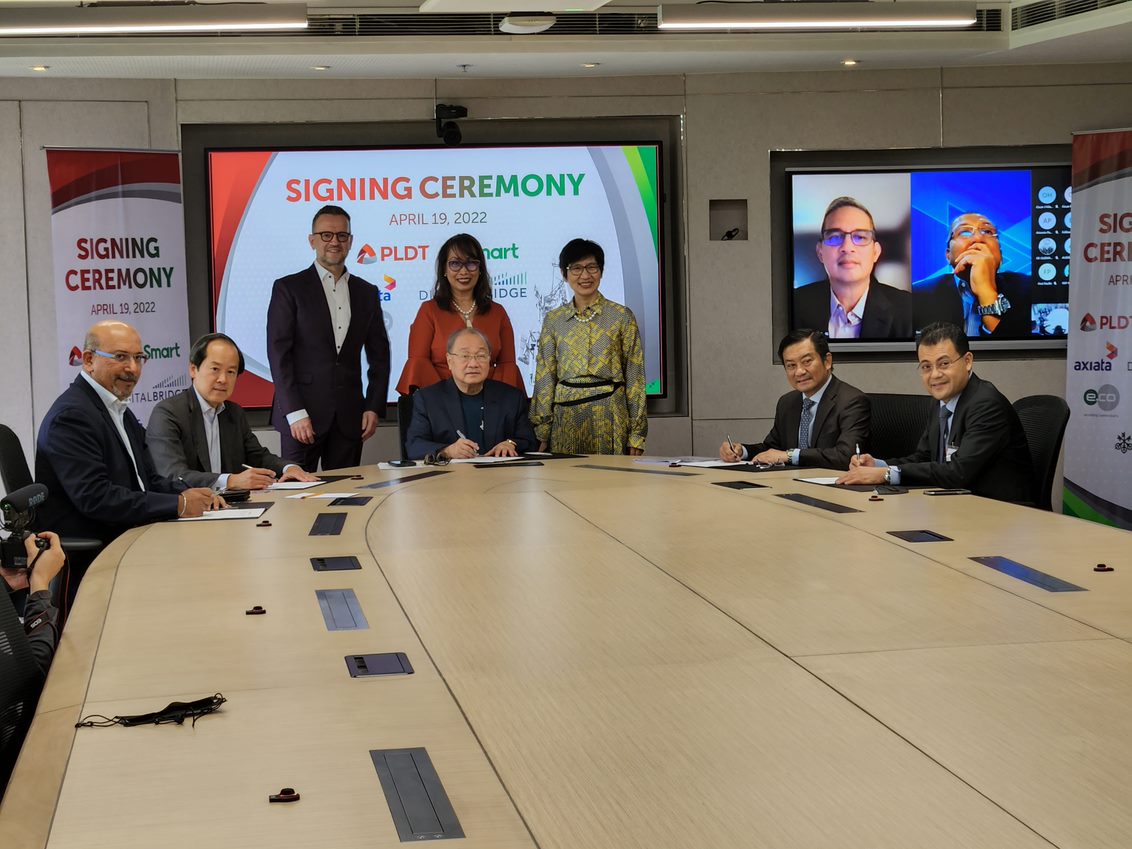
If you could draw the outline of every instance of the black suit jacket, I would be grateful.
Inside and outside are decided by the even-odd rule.
[[[883,284],[873,278],[870,283],[861,326],[860,339],[912,339],[912,298],[909,292]],[[831,290],[828,278],[795,289],[793,293],[794,303],[794,327],[826,331],[829,323]]]
[[[414,394],[413,413],[406,437],[406,446],[409,459],[419,459],[444,448],[458,440],[457,430],[464,430],[464,419],[458,388],[450,377],[438,384],[421,389]],[[528,417],[528,401],[524,393],[508,384],[489,379],[485,381],[483,391],[484,413],[484,433],[482,438],[472,432],[465,435],[479,444],[481,452],[486,452],[505,439],[514,439],[519,453],[536,450],[538,444]]]
[[[159,402],[151,413],[147,431],[148,442],[158,473],[171,478],[181,477],[193,487],[211,487],[220,475],[211,472],[208,445],[200,402],[194,389],[190,389]],[[242,407],[228,400],[217,418],[220,440],[221,468],[224,473],[241,473],[243,464],[268,469],[281,476],[286,463],[261,445],[252,432]]]
[[[1032,461],[1024,430],[1012,406],[993,384],[972,374],[957,403],[949,428],[948,442],[957,447],[949,462],[937,462],[939,431],[938,406],[934,408],[915,452],[905,457],[886,461],[900,468],[900,483],[932,485],[949,488],[966,488],[979,495],[1011,502],[1033,503],[1035,492]]]
[[[267,350],[275,392],[271,420],[278,430],[288,429],[286,414],[305,408],[317,436],[326,433],[333,424],[342,435],[360,442],[362,412],[372,411],[385,416],[390,364],[390,352],[378,288],[351,273],[348,283],[350,297],[351,319],[341,350],[336,352],[331,314],[317,270],[313,264],[307,270],[275,280],[267,316]],[[368,365],[368,387],[363,399],[361,384],[361,353],[364,348]]]
[[[869,435],[870,401],[865,393],[831,375],[815,414],[811,429],[810,447],[799,452],[799,465],[846,470],[858,444],[862,452],[867,451]],[[802,392],[792,391],[780,397],[777,404],[774,423],[763,443],[745,445],[749,458],[767,449],[790,450],[798,448],[798,437],[802,408]]]
[[[950,322],[964,329],[962,297],[953,274],[948,273],[940,277],[914,282],[912,295],[914,324],[917,331],[936,321]],[[1032,298],[1032,282],[1030,277],[1014,272],[1001,272],[996,275],[996,289],[1010,301],[1010,309],[1003,315],[992,336],[1006,336],[1027,338],[1032,335],[1031,302]]]
[[[188,487],[183,483],[159,476],[147,447],[145,430],[131,411],[125,413],[125,429],[147,490],[140,490],[136,472],[110,414],[94,389],[80,375],[55,401],[40,425],[35,462],[36,480],[49,488],[49,499],[37,510],[37,527],[65,536],[98,538],[106,544],[129,528],[178,516],[179,493]]]

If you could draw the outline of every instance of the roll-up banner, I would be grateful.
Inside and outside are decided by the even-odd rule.
[[[1063,503],[1065,513],[1132,530],[1132,301],[1132,129],[1076,134],[1073,141],[1073,193],[1070,312],[1071,320],[1067,357],[1067,399],[1071,412],[1066,437]]]
[[[179,155],[174,152],[47,149],[52,215],[53,285],[58,336],[60,389],[69,384],[81,370],[83,341],[88,327],[101,320],[120,320],[138,329],[148,359],[131,400],[131,409],[144,423],[153,404],[188,387],[187,365],[189,340],[185,264],[185,250]]]

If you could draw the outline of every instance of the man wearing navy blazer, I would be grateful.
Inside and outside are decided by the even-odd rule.
[[[422,389],[414,394],[413,413],[406,437],[406,448],[409,459],[421,459],[431,454],[450,459],[468,459],[479,455],[496,456],[517,456],[523,452],[536,450],[537,442],[528,417],[528,401],[524,393],[508,384],[486,378],[491,359],[490,343],[484,334],[475,328],[467,327],[452,333],[447,342],[447,361],[453,377]]]
[[[852,197],[838,197],[830,203],[823,217],[820,237],[816,248],[818,257],[826,272],[826,279],[795,288],[793,294],[793,327],[823,329],[833,339],[912,339],[912,300],[909,292],[880,283],[872,273],[882,251],[871,212]]]
[[[166,519],[197,516],[221,503],[210,489],[188,487],[184,481],[159,476],[147,447],[144,427],[127,407],[147,358],[137,331],[132,326],[115,320],[92,325],[84,340],[82,372],[56,400],[39,426],[35,464],[36,480],[49,488],[49,499],[38,509],[37,524],[62,536],[96,538],[107,544],[128,528]]]
[[[317,477],[307,473],[297,464],[288,464],[265,448],[252,432],[243,409],[229,399],[235,389],[238,376],[244,372],[244,358],[234,340],[220,332],[202,336],[191,346],[189,371],[193,384],[189,389],[160,401],[150,415],[147,436],[159,474],[184,480],[187,484],[219,490],[261,490],[279,480],[318,481]]]
[[[327,205],[315,213],[308,241],[315,254],[315,263],[306,270],[275,280],[267,316],[267,351],[275,391],[271,421],[280,433],[282,456],[314,473],[320,462],[325,469],[359,465],[363,441],[371,437],[386,406],[390,363],[389,345],[377,288],[345,270],[352,242],[349,214],[340,207]],[[366,394],[362,397],[361,354],[364,349],[368,365]]]
[[[739,445],[726,441],[720,446],[720,458],[730,462],[746,460],[762,465],[791,465],[843,469],[848,468],[850,457],[869,442],[870,403],[867,395],[855,387],[841,381],[832,374],[833,360],[825,333],[802,328],[788,334],[780,342],[778,350],[787,378],[793,389],[778,399],[773,426],[762,443]]]
[[[965,489],[986,497],[1018,503],[1034,503],[1035,493],[1032,461],[1026,436],[1015,410],[993,384],[973,374],[973,359],[963,327],[948,323],[935,323],[924,328],[916,345],[920,373],[928,393],[940,403],[927,423],[915,452],[905,457],[879,460],[866,453],[852,459],[849,472],[837,481],[846,484],[926,484],[939,487]]]

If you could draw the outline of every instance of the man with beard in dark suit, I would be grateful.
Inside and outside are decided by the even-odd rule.
[[[268,309],[267,326],[268,359],[275,390],[271,421],[280,434],[283,458],[315,473],[320,461],[324,470],[359,465],[363,442],[375,433],[380,413],[386,408],[391,354],[377,288],[345,270],[352,241],[349,215],[340,207],[327,205],[316,212],[308,240],[316,261],[306,270],[275,280]],[[368,386],[363,398],[361,384],[361,354],[364,349],[368,366]]]

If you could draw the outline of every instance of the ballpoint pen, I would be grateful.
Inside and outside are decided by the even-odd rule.
[[[456,432],[459,438],[462,439],[468,439],[465,435],[461,430],[457,429]]]
[[[860,463],[860,454],[859,443],[855,443],[855,455],[858,463]]]
[[[727,434],[726,437],[728,445],[730,449],[733,454],[737,454],[735,446],[729,434]]]

